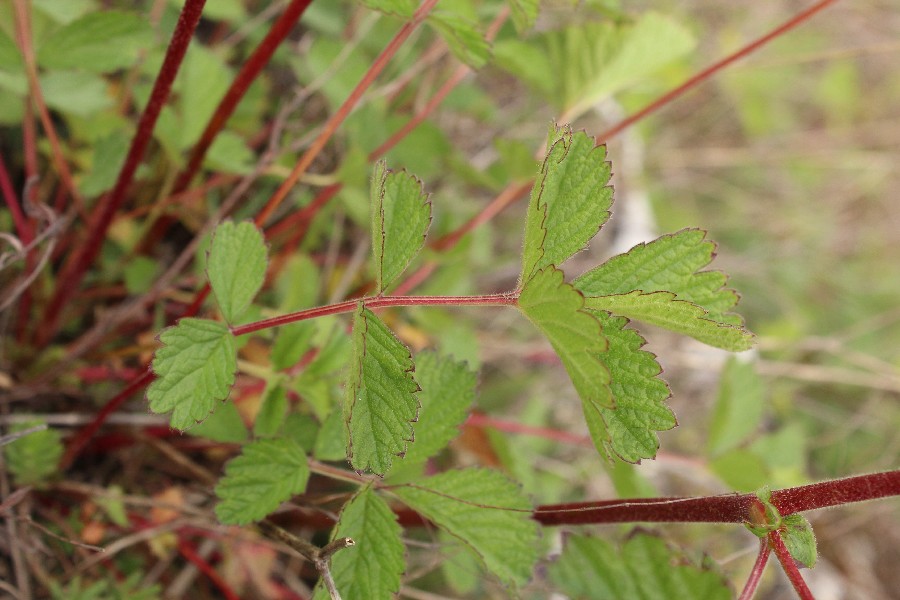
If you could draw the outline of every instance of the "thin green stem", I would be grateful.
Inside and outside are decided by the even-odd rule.
[[[301,321],[336,314],[351,312],[361,303],[369,309],[410,306],[505,306],[514,305],[519,297],[517,292],[475,296],[380,296],[360,298],[286,314],[238,326],[231,329],[233,336],[239,336],[270,328]]]

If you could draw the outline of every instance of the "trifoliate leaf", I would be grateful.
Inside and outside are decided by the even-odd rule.
[[[584,309],[584,298],[578,290],[563,281],[563,272],[551,266],[536,272],[525,284],[518,299],[518,307],[546,336],[561,360],[582,400],[596,410],[602,407],[613,408],[614,402],[609,386],[610,374],[598,356],[608,348],[598,320]]]
[[[289,438],[257,440],[243,447],[241,454],[228,462],[225,467],[225,473],[214,490],[221,501],[216,505],[215,512],[221,523],[238,525],[260,520],[276,510],[280,504],[294,495],[302,493],[306,489],[309,473],[306,457],[301,447]]]
[[[609,218],[609,212],[613,199],[613,190],[608,184],[611,174],[610,164],[606,160],[605,146],[595,146],[594,140],[582,131],[573,133],[569,128],[551,128],[548,143],[548,151],[532,190],[527,213],[523,258],[522,282],[528,281],[535,272],[550,265],[559,266],[572,255],[582,250]]]
[[[708,431],[708,451],[713,457],[739,445],[758,429],[765,406],[765,387],[760,377],[755,371],[753,364],[730,358],[722,371],[718,395]]]
[[[261,231],[251,222],[247,221],[237,224],[228,220],[217,227],[212,240],[207,262],[207,275],[225,320],[232,324],[250,304],[264,282],[267,263],[267,250]]]
[[[585,403],[584,410],[590,433],[598,450],[608,456],[613,453],[625,461],[634,463],[642,459],[655,457],[659,444],[656,432],[671,429],[677,425],[673,412],[665,404],[671,393],[668,386],[659,376],[662,370],[653,354],[640,349],[646,342],[636,331],[625,328],[628,319],[613,316],[601,311],[593,313],[600,322],[609,346],[599,357],[609,372],[611,381],[610,386],[616,405],[614,409],[604,408],[594,409]]]
[[[372,233],[377,289],[381,293],[400,275],[422,248],[431,220],[431,204],[418,179],[404,172],[393,172],[386,169],[384,162],[378,162],[372,180],[371,196],[372,206]]]
[[[457,14],[445,11],[433,11],[428,18],[428,23],[437,30],[456,58],[475,69],[482,67],[490,59],[490,45],[478,30],[476,24]]]
[[[460,433],[458,427],[465,420],[475,396],[476,374],[468,369],[466,363],[455,361],[430,350],[416,355],[416,378],[422,389],[418,397],[421,404],[416,431],[416,439],[410,446],[405,458],[407,462],[421,462],[436,454]]]
[[[687,335],[709,345],[731,351],[745,351],[753,345],[754,336],[744,328],[711,320],[707,311],[693,303],[676,299],[676,294],[669,292],[642,293],[635,291],[627,294],[593,297],[585,297],[585,306],[591,309],[603,310],[668,329],[675,332]]]
[[[420,485],[399,486],[393,489],[403,502],[472,548],[483,561],[487,569],[507,585],[522,585],[528,580],[538,556],[538,525],[531,517],[532,506],[518,485],[497,472],[483,469],[466,469],[447,472],[424,480]]]
[[[738,302],[738,295],[732,290],[724,287],[727,279],[726,274],[716,271],[699,271],[711,262],[715,255],[715,243],[705,239],[705,232],[697,229],[686,229],[675,233],[664,235],[652,242],[639,244],[627,252],[616,256],[594,269],[577,278],[573,284],[587,296],[600,296],[624,294],[637,290],[647,293],[661,291],[676,293],[677,299],[694,303],[709,312],[708,319],[739,326],[743,323],[739,315],[728,313]]]
[[[59,430],[48,428],[41,430],[30,432],[10,442],[3,447],[4,455],[9,471],[13,476],[17,484],[22,486],[39,484],[57,472],[59,460],[64,450]],[[16,424],[10,427],[9,433],[19,432],[43,424],[42,420],[32,420],[27,422]]]
[[[808,568],[813,568],[817,558],[817,542],[811,524],[802,514],[795,513],[782,517],[782,527],[780,531],[780,535],[792,558]]]
[[[383,476],[391,467],[394,456],[403,456],[414,434],[411,423],[416,421],[419,408],[416,392],[420,389],[413,377],[414,364],[408,349],[377,316],[360,303],[354,317],[353,328],[353,353],[344,406],[344,420],[347,425],[350,439],[348,453],[352,466],[359,471],[368,470]]]
[[[217,401],[226,399],[234,381],[237,368],[234,338],[225,324],[209,320],[183,317],[175,326],[167,328],[160,334],[159,341],[164,345],[156,351],[151,367],[157,378],[149,387],[146,394],[150,409],[157,414],[172,411],[170,423],[173,428],[185,430],[207,417],[214,409]]]
[[[648,533],[638,533],[629,539],[621,550],[602,538],[581,535],[568,537],[561,557],[549,567],[549,578],[561,592],[573,600],[670,600],[676,598],[691,598],[709,600],[729,600],[732,594],[727,582],[717,573],[691,563],[682,553],[668,548],[664,541]]]
[[[370,487],[366,487],[349,501],[343,508],[332,538],[351,537],[356,545],[337,552],[332,559],[331,570],[336,586],[343,598],[367,598],[376,599],[393,597],[400,589],[401,576],[405,569],[404,546],[400,539],[402,531],[392,510]],[[325,600],[330,596],[321,585],[317,589],[313,600]]]
[[[508,0],[509,5],[513,22],[517,31],[521,33],[533,27],[538,15],[539,9],[539,0]]]
[[[98,73],[107,72],[132,65],[137,58],[139,50],[149,47],[153,40],[154,33],[147,20],[135,14],[117,11],[93,11],[66,25],[49,37],[40,46],[37,57],[39,65],[48,69],[60,69],[75,68]]]

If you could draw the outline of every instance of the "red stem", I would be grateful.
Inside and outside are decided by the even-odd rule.
[[[768,533],[768,541],[791,583],[801,600],[815,600],[813,595],[802,576],[796,562],[790,554],[782,539],[778,530],[774,530]]]
[[[142,115],[124,163],[112,191],[98,201],[85,243],[74,252],[63,268],[51,299],[46,308],[44,322],[36,342],[38,346],[46,345],[58,327],[62,306],[71,299],[88,269],[98,254],[114,216],[124,202],[126,194],[151,138],[156,121],[169,96],[172,85],[201,16],[206,0],[186,0],[148,102]]]
[[[16,230],[21,242],[26,246],[30,244],[33,239],[33,230],[30,223],[23,213],[19,200],[13,186],[3,157],[0,154],[0,192],[11,214]]]
[[[808,9],[799,13],[781,25],[761,37],[696,74],[680,85],[595,137],[598,146],[635,123],[664,106],[734,62],[757,50],[769,42],[796,27],[838,0],[822,0]],[[454,231],[447,234],[433,243],[432,248],[444,250],[453,246],[467,233],[491,219],[511,204],[524,196],[530,188],[533,182],[527,182],[523,184],[510,184],[478,214]]]
[[[769,557],[770,549],[767,538],[764,537],[760,539],[760,547],[758,555],[750,575],[738,599],[739,600],[752,600],[760,581]]]
[[[250,86],[271,58],[274,53],[293,28],[312,0],[292,0],[281,15],[272,25],[268,33],[244,64],[220,102],[197,143],[193,149],[187,165],[177,178],[172,193],[176,194],[185,190],[201,166],[206,153],[216,137],[228,120]]]
[[[750,521],[750,507],[758,501],[755,494],[731,494],[725,495],[690,498],[674,497],[613,500],[540,506],[535,510],[534,518],[546,526],[584,524],[597,524],[631,522],[700,522],[741,523]],[[900,496],[900,470],[845,478],[774,491],[771,495],[771,501],[783,516],[799,512],[893,496]]]
[[[424,0],[409,22],[405,23],[387,46],[377,58],[349,96],[325,124],[319,134],[299,160],[289,175],[272,196],[254,220],[257,225],[262,226],[286,197],[290,191],[325,146],[340,125],[345,120],[364,93],[386,66],[412,32],[420,25],[437,2],[437,0]]]
[[[178,543],[178,548],[183,557],[190,562],[212,582],[222,592],[223,596],[226,600],[240,600],[240,598],[231,588],[213,567],[205,560],[200,555],[196,553],[188,541],[182,538]]]
[[[286,314],[231,328],[233,336],[239,336],[270,328],[304,320],[353,311],[360,302],[370,309],[374,309],[390,307],[435,305],[452,306],[481,306],[514,305],[518,297],[517,293],[504,293],[480,296],[381,296],[361,298]]]
[[[724,68],[736,61],[752,53],[766,44],[806,21],[817,13],[834,3],[838,0],[821,0],[807,9],[795,15],[789,20],[747,45],[696,74],[680,85],[657,99],[601,134],[596,139],[599,145],[614,136],[633,124],[659,109]]]

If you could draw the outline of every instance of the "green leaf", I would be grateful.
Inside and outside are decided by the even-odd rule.
[[[783,541],[793,559],[799,562],[808,568],[813,568],[817,558],[817,542],[811,524],[802,514],[795,513],[783,517],[780,532]]]
[[[422,389],[418,397],[421,404],[416,429],[416,438],[405,456],[405,461],[411,463],[422,462],[436,454],[460,433],[458,427],[464,422],[474,399],[477,376],[475,372],[469,370],[465,362],[457,362],[432,351],[419,353],[416,358],[416,378]]]
[[[331,572],[338,590],[344,598],[369,598],[376,599],[393,597],[400,589],[401,577],[405,569],[404,546],[400,539],[402,531],[392,510],[370,487],[365,487],[344,506],[331,539],[351,537],[356,545],[337,552],[332,559]],[[313,599],[325,599],[330,596],[320,584]]]
[[[87,14],[64,26],[47,39],[38,50],[37,59],[40,66],[50,69],[61,69],[76,68],[97,73],[102,73],[130,66],[137,60],[139,50],[149,47],[153,40],[153,31],[149,21],[135,14],[117,11],[96,11]]]
[[[709,345],[731,351],[743,351],[751,348],[754,340],[754,335],[742,327],[713,321],[706,310],[693,303],[676,299],[676,294],[669,292],[659,292],[645,293],[636,291],[626,294],[585,298],[585,306],[591,309],[607,311],[687,335]]]
[[[709,312],[708,318],[715,321],[739,326],[743,323],[740,316],[727,312],[737,304],[739,298],[735,291],[724,287],[727,279],[726,274],[716,271],[699,271],[712,261],[716,247],[714,243],[705,239],[706,232],[698,229],[686,229],[675,233],[664,235],[652,242],[639,244],[625,253],[616,256],[594,269],[577,278],[573,284],[587,296],[601,296],[625,294],[638,290],[647,293],[661,291],[676,293],[677,299],[694,303]]]
[[[40,85],[48,106],[63,113],[83,117],[91,116],[113,105],[113,100],[107,91],[108,85],[102,77],[93,73],[74,71],[54,71],[40,74]]]
[[[512,18],[517,31],[521,33],[533,27],[537,18],[539,11],[539,0],[508,0]]]
[[[217,227],[212,240],[207,262],[207,275],[223,316],[228,323],[233,323],[244,312],[258,292],[264,282],[267,264],[267,249],[261,232],[252,222],[247,221],[236,224],[231,221],[225,221]]]
[[[764,398],[765,392],[763,383],[752,363],[740,361],[732,357],[726,364],[722,372],[718,396],[708,431],[708,453],[714,456],[736,447],[758,429],[765,407]]]
[[[56,473],[58,463],[64,450],[59,431],[48,428],[43,430],[31,432],[5,445],[3,449],[7,467],[19,486],[40,484]],[[43,421],[37,419],[13,425],[9,429],[9,433],[19,432],[40,425],[44,425]]]
[[[744,449],[736,448],[718,455],[708,462],[709,469],[716,475],[731,489],[740,492],[749,492],[757,489],[768,481],[770,476],[765,464],[761,457],[750,451]]]
[[[676,426],[676,418],[665,402],[671,395],[667,385],[659,376],[662,370],[653,354],[640,349],[646,342],[636,331],[625,328],[627,319],[599,311],[594,314],[601,324],[609,347],[599,357],[610,373],[610,387],[617,406],[613,409],[601,407],[597,409],[587,404],[583,407],[591,435],[598,449],[607,456],[614,453],[627,462],[638,462],[642,459],[655,457],[659,444],[656,432],[670,429]]]
[[[24,73],[24,65],[21,53],[17,45],[9,35],[2,29],[0,29],[0,70],[18,74]]]
[[[418,179],[404,172],[391,172],[382,161],[376,164],[371,187],[373,251],[378,292],[383,292],[404,270],[422,248],[431,220],[431,204]]]
[[[535,272],[548,266],[559,266],[572,255],[582,250],[609,218],[613,197],[613,190],[608,184],[611,174],[610,164],[606,160],[605,146],[595,146],[594,140],[583,132],[573,133],[569,128],[551,128],[548,143],[548,151],[532,190],[527,213],[521,282],[528,281]]]
[[[414,435],[412,423],[416,421],[420,404],[415,394],[420,389],[413,377],[414,364],[408,349],[377,316],[360,303],[354,317],[353,328],[353,352],[344,408],[344,420],[348,428],[350,441],[348,451],[351,464],[357,470],[368,470],[382,476],[390,470],[394,455],[402,456]]]
[[[94,197],[112,188],[127,154],[129,143],[129,137],[122,131],[115,131],[100,138],[95,142],[91,162],[91,170],[88,175],[82,178],[79,184],[80,191],[87,197]]]
[[[476,24],[460,15],[445,11],[433,11],[428,18],[428,23],[437,30],[456,58],[475,69],[482,67],[490,58],[490,45],[478,30]]]
[[[578,290],[563,281],[563,272],[553,267],[548,267],[537,272],[526,282],[518,300],[518,307],[545,335],[559,356],[583,402],[597,410],[603,407],[612,408],[614,401],[609,387],[611,375],[598,356],[607,349],[607,342],[603,335],[599,321],[584,309],[584,298]]]
[[[225,473],[214,490],[220,501],[215,508],[216,515],[223,524],[239,525],[260,520],[276,510],[281,503],[305,490],[309,476],[309,470],[305,454],[300,446],[290,439],[261,439],[244,446],[240,455],[229,461],[225,467]]]
[[[417,7],[417,2],[414,0],[361,0],[362,4],[371,9],[380,11],[386,14],[391,14],[403,17],[411,17]]]
[[[549,578],[564,594],[573,600],[616,600],[620,599],[639,600],[670,600],[676,598],[714,600],[730,600],[732,593],[726,581],[719,574],[692,563],[680,552],[669,548],[663,540],[646,533],[637,533],[626,542],[620,552],[611,543],[601,538],[583,535],[574,535],[566,538],[565,548],[559,559],[549,567]]]
[[[173,428],[185,430],[207,417],[214,410],[216,402],[226,399],[234,381],[237,368],[234,338],[225,324],[205,319],[183,318],[175,326],[167,328],[160,334],[159,341],[164,345],[156,351],[151,367],[158,378],[150,384],[146,394],[151,411],[159,414],[173,411],[170,423]]]
[[[425,479],[421,485],[399,486],[393,489],[403,502],[470,547],[477,553],[488,570],[506,585],[522,585],[529,579],[538,556],[538,524],[531,518],[532,506],[518,485],[497,472],[484,469],[466,469],[448,472]]]
[[[253,426],[254,435],[258,437],[272,437],[276,435],[284,424],[288,407],[286,391],[282,383],[278,382],[268,386],[263,395],[262,403],[256,415]]]

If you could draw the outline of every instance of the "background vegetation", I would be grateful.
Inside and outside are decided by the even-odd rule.
[[[211,0],[128,197],[81,289],[66,300],[58,331],[46,331],[47,310],[66,252],[82,238],[92,205],[112,187],[178,16],[179,2],[0,1],[0,153],[9,184],[4,197],[32,197],[36,244],[25,260],[3,262],[2,420],[10,428],[45,421],[52,428],[8,447],[2,493],[6,514],[31,518],[6,531],[2,580],[20,585],[24,571],[36,597],[76,598],[222,596],[224,588],[246,598],[302,597],[316,576],[309,565],[237,530],[211,528],[211,487],[259,412],[265,389],[257,379],[243,378],[228,416],[175,436],[136,393],[69,466],[56,468],[62,446],[136,376],[155,350],[155,335],[187,306],[203,280],[200,260],[109,333],[85,338],[128,300],[143,297],[221,203],[239,189],[235,220],[256,216],[303,151],[404,22],[348,2],[314,2],[241,103],[187,191],[172,196],[188,155],[228,85],[285,3]],[[644,332],[665,370],[679,427],[662,435],[658,459],[637,465],[609,464],[590,446],[575,392],[549,348],[519,316],[493,309],[417,308],[391,313],[387,321],[413,350],[436,346],[481,370],[476,411],[439,465],[486,465],[509,472],[538,503],[659,495],[701,495],[792,486],[818,480],[897,468],[900,454],[900,219],[894,209],[898,192],[900,76],[896,68],[900,17],[886,0],[837,4],[608,141],[617,199],[610,234],[574,259],[573,271],[660,233],[700,226],[720,245],[716,262],[743,296],[739,309],[759,339],[757,351],[737,359],[661,331]],[[433,195],[435,240],[461,226],[509,183],[530,179],[550,121],[568,121],[594,135],[803,8],[796,2],[606,2],[545,2],[536,31],[576,27],[588,17],[626,24],[652,11],[685,33],[635,66],[586,105],[577,106],[580,57],[561,53],[548,72],[515,45],[520,38],[553,60],[536,33],[520,37],[510,22],[500,29],[491,62],[463,79],[434,112],[386,155],[388,164],[419,176]],[[365,158],[422,108],[461,62],[480,63],[477,44],[449,50],[435,27],[415,31],[276,214],[270,242],[280,273],[264,291],[266,307],[294,309],[341,300],[365,290],[370,166]],[[809,515],[819,539],[820,563],[806,575],[817,598],[890,598],[900,586],[900,521],[896,499]],[[525,204],[519,201],[463,238],[457,246],[422,258],[439,265],[415,293],[474,294],[513,289],[518,275]],[[408,569],[400,596],[414,598],[503,596],[502,587],[440,533],[410,530]],[[759,544],[741,528],[712,525],[666,525],[661,533],[695,558],[706,552],[730,581],[742,582]],[[299,391],[309,403],[330,401],[347,343],[331,319],[316,328],[315,378]],[[117,33],[116,51],[59,34],[71,22],[112,9],[132,11],[135,22]],[[36,107],[17,46],[16,9],[27,3],[40,87],[60,144],[57,152]],[[296,504],[337,511],[346,493],[315,478]],[[501,4],[441,1],[440,9],[469,18],[486,31]],[[317,458],[342,467],[344,448],[298,422]],[[758,597],[791,598],[794,593],[778,569],[768,569]],[[547,597],[556,584],[542,565],[523,597]],[[266,345],[253,341],[241,350],[247,364],[268,363]],[[320,189],[336,182],[344,185],[333,200],[304,212]],[[610,542],[628,539],[630,527],[592,529]],[[543,532],[548,556],[560,551],[562,531]],[[20,234],[9,209],[0,209],[2,231]],[[308,527],[301,532],[323,542],[329,528]],[[9,494],[24,485],[37,486],[25,500]]]

